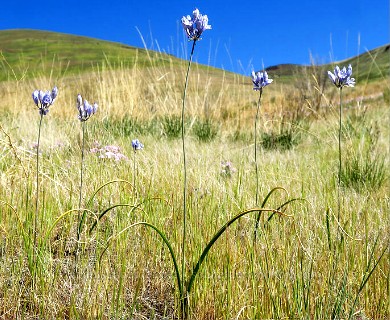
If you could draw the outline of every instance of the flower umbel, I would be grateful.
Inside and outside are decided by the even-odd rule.
[[[79,94],[78,93],[77,100],[77,108],[79,112],[78,119],[83,122],[88,120],[92,115],[96,113],[98,106],[96,102],[92,105],[89,104],[87,100],[83,100],[82,96]]]
[[[252,78],[253,86],[254,84],[253,90],[259,90],[273,82],[273,80],[268,78],[268,75],[266,71],[262,72],[257,72],[256,74],[253,70],[252,73]]]
[[[237,170],[230,161],[222,161],[221,164],[221,174],[222,176],[231,177],[233,173],[235,173]]]
[[[199,10],[196,8],[193,12],[193,16],[192,17],[188,15],[182,17],[181,22],[189,40],[193,40],[195,41],[199,40],[201,35],[205,30],[210,29],[211,29],[211,27],[208,23],[208,17],[209,16],[200,14]]]
[[[54,102],[58,94],[58,89],[59,88],[55,87],[50,91],[44,92],[41,90],[36,90],[32,93],[32,97],[35,103],[39,110],[40,115],[45,115],[49,112],[49,108]]]
[[[354,87],[355,83],[355,79],[351,78],[352,72],[352,67],[350,64],[347,69],[344,65],[343,69],[340,70],[339,66],[335,66],[334,73],[328,71],[328,75],[330,79],[336,87],[341,88],[345,86],[350,87]]]
[[[342,152],[341,144],[342,112],[342,87],[354,87],[355,83],[355,79],[351,78],[352,72],[352,67],[349,63],[348,70],[345,66],[340,70],[339,66],[335,66],[334,73],[328,71],[328,75],[330,79],[336,87],[340,89],[339,118],[339,135],[338,139],[339,149],[339,157],[338,180],[338,219],[340,219],[340,211],[341,205],[340,198],[341,180],[342,160],[342,156],[341,152]]]
[[[132,139],[132,147],[135,153],[138,150],[140,150],[144,148],[144,146],[138,139],[134,139],[133,141]]]

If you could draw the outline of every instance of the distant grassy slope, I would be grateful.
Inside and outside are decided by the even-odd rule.
[[[43,74],[48,75],[60,76],[84,72],[101,65],[104,60],[113,67],[133,66],[136,62],[138,66],[157,66],[172,63],[180,65],[187,62],[169,55],[112,42],[97,39],[54,32],[23,29],[0,30],[0,77],[0,81],[25,77],[35,77]],[[353,64],[353,75],[358,81],[365,80],[381,79],[390,75],[390,43],[356,57],[336,63],[342,65]],[[271,77],[286,82],[300,74],[308,74],[307,69],[313,67],[289,64],[282,64],[267,68]],[[335,64],[314,66],[323,70],[333,70]],[[212,71],[215,75],[220,75],[221,70],[207,67],[208,72]]]
[[[100,40],[81,36],[77,36],[53,32],[23,29],[18,30],[4,30],[0,31],[0,51],[2,54],[0,66],[1,70],[0,76],[0,80],[13,79],[12,69],[18,78],[24,75],[28,77],[34,76],[51,71],[58,75],[80,72],[89,70],[105,61],[114,66],[122,64],[130,66],[137,62],[138,65],[147,66],[151,64],[157,65],[168,61],[175,58],[168,55],[145,50],[117,43]],[[147,56],[152,54],[152,60]]]
[[[390,44],[388,44],[372,50],[358,56],[342,61],[335,62],[332,64],[327,64],[316,66],[314,67],[333,71],[335,65],[344,66],[351,64],[353,68],[353,77],[358,81],[382,79],[390,76]],[[305,74],[306,69],[313,68],[312,66],[307,66],[292,64],[282,64],[274,66],[268,67],[267,70],[274,77],[286,80],[300,74]]]

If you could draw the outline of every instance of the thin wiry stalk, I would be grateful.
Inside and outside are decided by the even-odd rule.
[[[256,182],[256,191],[255,202],[255,206],[258,206],[258,196],[259,192],[258,173],[257,153],[257,127],[259,112],[261,104],[262,88],[259,91],[259,97],[257,105],[257,110],[256,114],[254,128],[255,126],[254,139],[254,150],[255,162]]]
[[[39,202],[39,150],[40,142],[41,128],[43,117],[43,112],[40,116],[37,145],[36,158],[36,207],[34,221],[34,230],[33,228],[34,236],[34,247],[36,250],[37,242],[37,232],[38,218],[39,206],[38,208]]]
[[[339,138],[338,136],[339,142],[339,159],[338,178],[338,222],[340,219],[340,212],[341,208],[340,197],[341,179],[342,161],[341,139],[342,121],[342,87],[340,87],[340,94],[339,113]]]
[[[133,182],[134,192],[134,196],[137,196],[137,188],[135,187],[136,181],[136,153],[134,150],[133,159]]]
[[[80,237],[81,230],[80,219],[80,213],[82,201],[82,197],[83,177],[84,157],[85,133],[85,121],[82,121],[82,140],[81,155],[80,174],[80,180],[79,199],[79,204],[78,209],[79,207],[78,216],[78,222],[79,226],[77,236],[77,242],[79,241]]]
[[[184,283],[185,261],[185,249],[186,227],[186,213],[187,215],[186,206],[186,196],[187,188],[186,165],[185,143],[184,134],[185,133],[184,126],[184,120],[185,102],[188,83],[188,78],[191,65],[193,56],[194,48],[195,48],[196,40],[194,40],[193,43],[186,74],[185,84],[182,102],[183,102],[182,107],[182,111],[181,120],[182,124],[181,133],[182,139],[183,161],[183,172],[184,176],[183,191],[183,224],[182,247],[182,268],[181,272],[182,276],[181,291],[183,294],[184,290]],[[182,300],[185,297],[181,297]]]

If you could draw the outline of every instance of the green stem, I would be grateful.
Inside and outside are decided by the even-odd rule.
[[[80,213],[82,201],[82,195],[83,179],[83,175],[84,153],[85,133],[85,121],[82,121],[82,142],[81,155],[80,174],[80,180],[79,199],[79,204],[78,209],[79,207],[78,216],[78,222],[79,226],[77,234],[77,243],[79,242],[81,230],[80,217]]]
[[[39,202],[39,150],[40,142],[41,128],[43,117],[43,112],[40,116],[39,126],[38,133],[37,149],[36,154],[36,208],[34,220],[34,230],[33,228],[34,236],[34,251],[35,251],[37,244],[37,232],[38,220],[39,206],[38,208]]]
[[[257,110],[256,114],[254,128],[255,126],[254,139],[254,150],[255,162],[256,182],[256,189],[255,206],[258,206],[258,197],[259,191],[258,176],[258,172],[257,153],[257,127],[259,112],[261,103],[262,89],[263,88],[260,88],[259,97],[257,105]]]
[[[340,212],[341,208],[340,197],[341,179],[342,161],[342,156],[341,152],[342,152],[341,148],[342,124],[342,87],[340,87],[340,95],[339,114],[339,159],[338,178],[338,221],[340,221]]]
[[[133,162],[133,183],[134,191],[134,195],[136,198],[138,194],[136,186],[136,152],[134,149]]]
[[[196,40],[194,40],[193,43],[187,70],[185,82],[185,86],[184,88],[181,120],[182,124],[181,133],[182,139],[183,161],[183,171],[184,175],[183,192],[183,223],[182,246],[182,268],[181,272],[183,281],[181,285],[180,291],[183,292],[184,288],[183,283],[184,283],[185,261],[185,252],[186,230],[186,217],[187,213],[186,206],[187,181],[186,172],[186,162],[185,145],[184,132],[185,134],[184,125],[184,119],[185,103],[186,95],[188,84],[188,78],[191,65],[193,56],[194,49],[196,44]],[[183,299],[182,294],[180,299]]]
[[[33,261],[34,268],[32,271],[34,275],[33,276],[33,285],[34,287],[36,283],[35,279],[37,270],[36,271],[38,261],[37,254],[38,250],[37,245],[38,220],[39,210],[39,148],[40,144],[41,128],[43,117],[43,113],[41,113],[40,117],[38,133],[37,147],[36,156],[36,201],[33,231],[34,235],[33,234],[34,239],[33,256],[32,263]]]

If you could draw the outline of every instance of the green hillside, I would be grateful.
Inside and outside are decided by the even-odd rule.
[[[59,76],[89,71],[105,62],[114,68],[132,66],[136,63],[140,66],[157,66],[169,63],[183,63],[183,61],[170,55],[133,47],[123,44],[74,35],[45,31],[21,29],[13,30],[0,30],[0,81],[25,77],[34,77],[44,74],[53,74]],[[354,77],[358,80],[379,79],[390,75],[390,45],[388,44],[361,55],[338,63],[342,65],[352,64],[354,69]],[[306,66],[290,64],[282,64],[267,68],[274,78],[278,78],[286,81],[313,68],[312,66]],[[333,70],[333,65],[322,65],[313,67],[318,70]]]
[[[23,76],[31,77],[52,72],[57,75],[77,73],[81,71],[88,71],[105,61],[114,67],[120,65],[131,66],[136,63],[142,66],[157,65],[172,60],[172,56],[158,53],[117,43],[85,37],[46,31],[28,30],[6,30],[0,31],[0,51],[2,55],[0,67],[1,68],[0,79],[1,81],[14,78],[13,71],[18,79]]]
[[[344,66],[351,64],[353,67],[353,77],[359,81],[380,79],[390,76],[390,43],[367,52],[355,57],[353,57],[343,61],[338,61],[331,64],[327,64],[314,66],[307,66],[292,64],[284,64],[268,67],[267,71],[271,73],[273,77],[284,79],[289,79],[300,74],[304,74],[308,71],[330,70],[333,71],[335,65]]]

